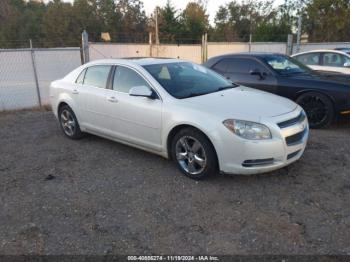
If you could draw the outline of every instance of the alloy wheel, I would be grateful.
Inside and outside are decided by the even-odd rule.
[[[61,117],[60,115],[61,120],[61,124],[64,131],[66,135],[71,136],[73,136],[75,132],[76,128],[76,123],[73,116],[69,110],[65,109],[61,112]]]
[[[193,137],[189,136],[184,136],[179,139],[176,144],[176,157],[178,162],[183,169],[188,173],[192,175],[196,175],[199,174],[206,168],[207,162],[205,151],[202,145],[198,140]]]

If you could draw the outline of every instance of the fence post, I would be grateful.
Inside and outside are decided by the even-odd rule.
[[[249,54],[251,52],[252,38],[252,34],[250,34],[249,37]]]
[[[35,56],[34,49],[32,44],[32,40],[31,39],[29,40],[30,46],[31,58],[33,70],[37,93],[39,106],[42,107],[41,96],[40,91],[38,78],[36,66],[35,60]]]
[[[207,60],[208,56],[207,51],[208,53],[207,42],[207,33],[206,33],[202,35],[201,48],[201,62],[203,63]]]
[[[286,49],[286,54],[288,55],[292,55],[293,51],[293,36],[292,34],[288,34],[287,44]]]
[[[209,34],[205,33],[204,38],[204,44],[205,42],[204,51],[204,62],[206,62],[208,58],[208,35]]]
[[[152,32],[149,32],[149,41],[150,53],[150,57],[152,57]]]
[[[84,64],[88,62],[89,62],[90,58],[89,57],[89,49],[88,34],[85,29],[82,33],[82,46],[83,58],[83,62]]]

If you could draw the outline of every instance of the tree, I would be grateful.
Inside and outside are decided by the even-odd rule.
[[[349,37],[350,27],[350,0],[312,0],[307,4],[305,9],[304,24],[304,29],[307,33],[309,37],[309,41],[317,42],[332,41],[350,41],[350,35]]]
[[[166,4],[163,8],[159,8],[158,17],[160,39],[165,41],[172,42],[176,41],[179,37],[180,24],[178,20],[177,13],[176,9],[172,5],[170,0],[168,0]]]
[[[115,36],[119,28],[120,17],[116,12],[116,5],[114,1],[115,0],[96,0],[97,8],[98,11],[97,15],[100,19],[101,23],[101,30],[104,32],[109,32],[111,36]]]
[[[220,40],[233,41],[231,40],[245,41],[249,41],[249,35],[254,33],[257,28],[260,24],[265,23],[273,18],[276,14],[276,12],[273,8],[273,1],[251,0],[245,0],[240,3],[235,1],[232,1],[223,6],[220,6],[215,18],[216,32],[216,37],[222,36]]]
[[[46,10],[46,6],[42,3],[40,3],[33,1],[24,2],[23,0],[2,0],[0,3],[0,21],[1,25],[0,30],[0,43],[2,47],[28,47],[28,39],[39,40],[41,36],[40,24],[41,24],[43,14]]]
[[[291,34],[291,26],[288,24],[278,20],[274,20],[270,22],[266,22],[259,24],[253,36],[253,41],[258,42],[284,42],[287,40],[288,34]]]
[[[204,5],[201,1],[196,2],[189,2],[186,7],[183,11],[180,18],[180,25],[181,23],[180,32],[181,40],[186,42],[193,43],[200,41],[202,35],[208,30],[209,26],[208,16],[206,13],[206,9]]]
[[[98,9],[97,4],[95,0],[75,0],[73,6],[73,18],[75,27],[74,32],[75,34],[80,35],[83,30],[86,30],[89,34],[89,39],[93,41],[100,41],[100,33],[103,29],[101,18],[98,15]]]
[[[60,0],[55,0],[49,3],[47,7],[47,11],[43,17],[42,32],[44,36],[44,41],[43,45],[46,46],[54,45],[58,44],[62,46],[71,45],[80,45],[80,34],[77,34],[73,17],[73,6],[69,3],[65,3]]]
[[[139,0],[119,0],[116,5],[116,15],[120,18],[120,22],[118,26],[118,30],[116,34],[116,41],[123,42],[133,41],[134,42],[144,42],[148,35],[147,30],[147,18],[144,10],[143,9],[143,3]]]

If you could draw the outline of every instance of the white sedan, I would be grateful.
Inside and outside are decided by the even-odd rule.
[[[317,71],[332,72],[344,74],[350,74],[350,51],[347,51],[344,47],[344,50],[315,50],[307,52],[299,53],[291,56],[296,59],[300,62],[304,64]]]
[[[77,139],[81,137],[83,132],[91,133],[154,153],[174,160],[181,171],[190,178],[198,179],[217,172],[239,174],[253,174],[271,171],[285,166],[299,159],[303,154],[307,141],[309,132],[307,119],[301,107],[289,100],[278,96],[253,89],[236,85],[214,72],[199,65],[175,59],[150,59],[133,60],[101,60],[88,63],[78,68],[62,79],[53,82],[49,91],[53,110],[65,135],[70,138]]]

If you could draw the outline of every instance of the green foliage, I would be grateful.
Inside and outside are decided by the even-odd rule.
[[[303,33],[307,34],[310,41],[350,41],[350,0],[286,0],[281,6],[275,6],[271,0],[234,0],[219,7],[215,16],[214,25],[210,25],[204,0],[191,0],[183,11],[177,11],[169,0],[164,7],[158,7],[159,38],[162,43],[198,43],[204,33],[209,32],[209,41],[248,41],[251,33],[254,41],[286,41],[287,35],[296,31],[298,15],[303,15]],[[101,41],[101,32],[108,32],[113,42],[148,42],[148,32],[155,33],[154,18],[147,18],[143,6],[142,0],[74,0],[72,4],[60,0],[52,0],[47,4],[32,0],[0,0],[0,47],[28,47],[30,38],[36,47],[68,46],[79,45],[81,41],[81,32],[86,29],[89,34],[90,41]]]
[[[194,43],[200,41],[202,35],[207,31],[209,26],[208,15],[206,14],[206,10],[204,6],[201,2],[190,2],[183,11],[180,17],[180,35],[182,40],[189,43],[194,42]]]
[[[305,8],[304,13],[304,30],[308,35],[310,41],[333,41],[331,42],[340,41],[350,41],[350,0],[313,0],[308,3]]]
[[[75,46],[80,45],[82,31],[87,30],[91,41],[101,41],[100,34],[108,31],[113,41],[135,41],[137,34],[140,41],[144,41],[147,34],[147,18],[143,9],[143,3],[139,0],[74,0],[73,4],[65,2],[61,0],[52,0],[46,5],[36,1],[14,0],[0,0],[0,47],[28,47],[30,38],[36,47],[69,46]],[[143,36],[141,40],[139,35]]]
[[[256,42],[285,42],[288,36],[291,32],[291,28],[290,25],[279,21],[275,21],[271,22],[267,22],[259,24],[253,36],[253,41]]]
[[[69,3],[65,3],[60,0],[53,0],[55,1],[48,3],[47,10],[43,17],[42,32],[45,37],[44,46],[50,46],[50,44],[54,42],[59,44],[63,46],[68,45],[77,45],[79,44],[76,33],[74,29],[74,15],[72,5]]]
[[[143,9],[143,3],[139,0],[119,0],[116,6],[116,14],[118,18],[118,23],[116,26],[118,30],[113,40],[120,42],[142,42],[147,41],[147,35],[148,37],[147,28],[147,18],[144,10]]]
[[[180,37],[180,33],[181,25],[178,19],[177,12],[177,11],[172,4],[170,0],[168,0],[166,4],[163,8],[159,8],[158,10],[158,14],[159,20],[158,18],[159,28],[160,38],[160,42],[164,42],[171,43],[177,42]]]
[[[46,6],[44,4],[31,1],[25,2],[18,0],[2,0],[0,4],[0,21],[1,25],[0,30],[0,46],[5,47],[24,47],[24,41],[28,47],[28,39],[39,39],[40,35],[42,18],[46,10]]]
[[[235,1],[230,2],[223,6],[220,6],[215,18],[216,30],[213,40],[222,41],[248,41],[250,34],[254,34],[258,27],[263,24],[268,25],[269,21],[276,16],[276,12],[273,8],[273,1],[253,0],[246,0],[241,2]]]

